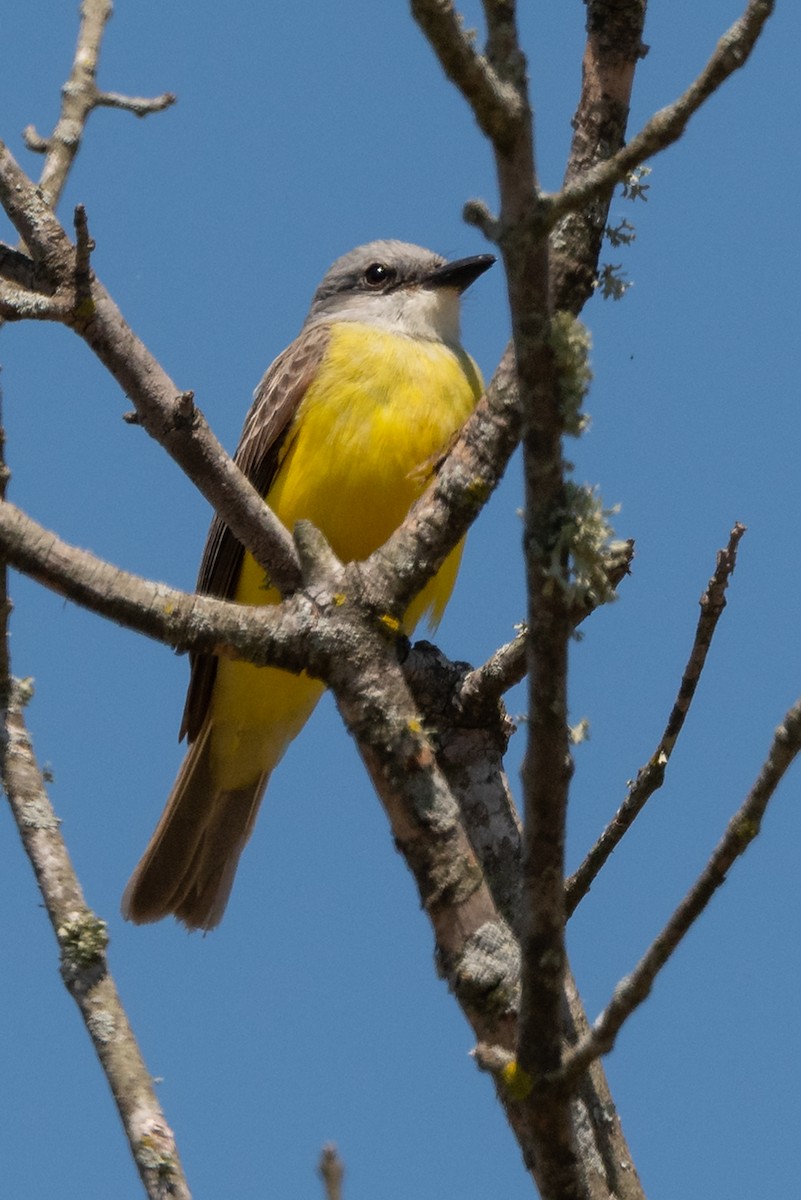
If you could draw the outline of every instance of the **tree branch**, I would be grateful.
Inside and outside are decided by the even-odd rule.
[[[551,288],[546,203],[537,185],[525,62],[517,35],[514,4],[487,0],[485,11],[489,32],[487,58],[500,79],[515,90],[519,99],[514,117],[493,141],[501,201],[498,221],[483,213],[481,227],[497,237],[504,259],[512,320],[512,336],[521,407],[526,489],[526,548],[528,593],[529,739],[523,776],[526,802],[525,847],[523,855],[522,996],[516,1056],[524,1073],[536,1079],[556,1069],[561,1062],[566,962],[564,938],[564,828],[570,767],[567,720],[567,645],[571,630],[567,592],[554,579],[554,562],[567,573],[566,555],[559,553],[560,535],[569,510],[561,442],[566,425],[561,404],[561,378],[552,347],[550,313]],[[539,1105],[533,1091],[521,1106],[537,1147],[536,1179],[544,1197],[565,1200],[589,1196],[589,1177],[580,1164],[569,1102],[556,1096],[547,1106]]]
[[[342,1194],[342,1182],[346,1171],[335,1145],[331,1143],[325,1145],[322,1150],[318,1168],[319,1173],[323,1181],[326,1200],[341,1200]]]
[[[594,167],[565,186],[561,192],[551,198],[550,220],[557,220],[567,213],[577,211],[625,179],[628,173],[649,158],[673,144],[681,137],[691,117],[732,74],[746,63],[759,38],[765,23],[774,10],[776,0],[750,0],[744,13],[723,36],[706,66],[696,79],[675,102],[656,113],[630,142],[610,158]]]
[[[299,563],[292,539],[214,436],[199,410],[194,407],[191,393],[181,392],[124,320],[112,299],[93,274],[86,280],[87,263],[82,262],[57,219],[5,146],[0,142],[0,201],[29,249],[33,268],[45,273],[53,285],[53,294],[31,293],[38,312],[20,311],[16,316],[56,320],[74,329],[112,374],[136,408],[140,425],[171,454],[284,594],[293,591],[300,583]],[[0,300],[14,304],[6,288]],[[14,259],[14,271],[18,274],[19,264]]]
[[[81,17],[77,43],[70,74],[62,89],[62,103],[59,119],[51,135],[43,139],[31,125],[23,132],[28,149],[46,155],[40,180],[43,200],[52,210],[57,207],[72,164],[80,148],[87,120],[94,108],[102,106],[122,108],[141,116],[160,111],[176,102],[175,94],[167,93],[153,99],[133,98],[98,91],[96,80],[100,47],[105,27],[112,13],[112,0],[82,0],[80,11]]]
[[[527,658],[527,631],[524,625],[515,638],[501,647],[481,666],[470,671],[461,682],[458,701],[465,709],[480,708],[483,712],[484,706],[500,699],[503,694],[525,678]],[[630,540],[622,544],[618,550],[610,552],[606,569],[606,577],[610,591],[614,591],[626,575],[630,574],[630,565],[634,555],[634,543]],[[599,597],[583,596],[575,605],[573,615],[574,628],[584,621],[598,607]]]
[[[0,502],[0,551],[5,561],[32,578],[99,615],[181,651],[192,650],[240,657],[259,665],[273,665],[297,672],[309,666],[309,653],[326,634],[320,611],[325,599],[318,593],[313,599],[301,592],[282,605],[249,606],[198,594],[184,592],[122,570],[84,550],[67,544],[7,501]]]
[[[164,110],[174,104],[178,100],[174,93],[164,93],[153,98],[129,96],[114,92],[101,91],[96,94],[95,101],[96,107],[108,107],[130,112],[139,118]]]
[[[623,803],[580,866],[566,882],[566,909],[570,916],[588,891],[604,865],[655,791],[662,786],[669,760],[683,726],[704,667],[718,621],[726,605],[725,593],[736,564],[737,547],[746,530],[739,522],[732,529],[727,546],[718,552],[715,570],[700,601],[700,613],[693,644],[676,699],[660,742],[646,765],[640,770]]]
[[[106,926],[87,907],[38,766],[24,720],[23,705],[31,690],[21,683],[12,684],[7,625],[11,608],[7,591],[7,562],[0,554],[0,776],[24,848],[31,863],[60,948],[62,978],[78,1006],[113,1095],[137,1168],[150,1200],[191,1200],[174,1137],[157,1100],[152,1082],[108,968],[105,951],[107,943]],[[5,508],[5,492],[9,475],[4,458],[5,434],[0,426],[0,509]]]
[[[562,188],[567,188],[583,178],[595,165],[608,159],[623,145],[636,66],[646,52],[642,39],[647,0],[587,0],[587,38],[583,57],[581,94],[573,122],[573,137]],[[551,290],[554,308],[578,313],[593,294],[612,192],[611,188],[594,202],[586,205],[579,212],[566,214],[552,231]]]
[[[464,19],[450,0],[411,0],[412,14],[435,53],[446,76],[458,89],[467,101],[475,118],[485,135],[496,144],[506,144],[511,129],[520,115],[520,98],[516,90],[500,77],[489,60],[475,49],[476,31],[464,29]]]
[[[415,504],[399,529],[358,569],[368,595],[392,595],[397,613],[405,611],[410,601],[434,575],[451,551],[465,535],[498,484],[519,441],[520,415],[514,360],[508,349],[494,374],[486,393],[449,451],[430,486]]]
[[[801,750],[801,699],[790,708],[776,732],[767,758],[747,798],[732,819],[706,867],[634,970],[617,985],[611,1001],[586,1034],[566,1057],[560,1071],[549,1081],[553,1086],[570,1087],[577,1081],[590,1062],[611,1050],[624,1022],[649,994],[657,975],[725,880],[727,873],[759,833],[762,819],[769,803],[785,773]]]
[[[435,729],[438,762],[459,805],[469,838],[501,915],[519,939],[522,925],[522,830],[502,762],[512,727],[497,699],[493,707],[489,696],[480,711],[462,706],[460,700],[469,671],[467,664],[449,662],[437,648],[425,642],[416,644],[403,663],[404,673],[428,728]],[[570,1110],[581,1145],[581,1157],[592,1196],[607,1200],[645,1200],[600,1062],[595,1062],[581,1080],[576,1094],[570,1098]],[[509,1088],[501,1068],[514,1062],[511,1052],[500,1054],[496,1043],[491,1058],[497,1069],[489,1068],[527,1162],[538,1144],[531,1109],[519,1102],[510,1104]],[[590,1027],[569,969],[566,973],[563,1011],[565,1048],[572,1046]],[[476,1062],[482,1065],[481,1047],[476,1050]]]
[[[184,1176],[174,1137],[155,1095],[151,1074],[147,1069],[108,968],[106,956],[107,934],[105,924],[87,907],[60,831],[60,823],[52,809],[25,725],[18,691],[5,716],[2,755],[2,780],[22,842],[30,860],[60,948],[62,978],[79,1009],[111,1089],[142,1182],[150,1200],[190,1200],[190,1192]]]

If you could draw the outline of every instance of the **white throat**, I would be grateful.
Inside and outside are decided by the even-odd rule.
[[[411,337],[459,346],[460,336],[460,297],[456,288],[413,286],[400,288],[385,294],[358,293],[342,296],[341,304],[312,319],[311,324],[345,321],[361,322],[394,333],[404,334]]]

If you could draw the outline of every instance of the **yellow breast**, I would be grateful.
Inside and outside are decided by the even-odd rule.
[[[437,343],[414,340],[353,323],[333,325],[328,350],[317,377],[306,393],[289,432],[279,468],[266,500],[290,531],[300,518],[314,522],[343,561],[366,559],[400,524],[429,481],[437,461],[473,409],[482,389],[479,372],[468,355]],[[220,787],[240,788],[272,770],[288,744],[308,717],[323,687],[306,675],[292,676],[273,668],[257,668],[242,662],[220,659],[211,706],[212,721],[211,762],[215,780]],[[462,549],[459,544],[410,607],[403,623],[409,634],[426,611],[436,624],[453,589]],[[277,603],[278,591],[266,585],[263,570],[245,554],[235,599],[246,604]]]
[[[266,500],[290,531],[298,519],[307,518],[319,527],[342,560],[363,559],[387,539],[428,484],[436,461],[473,409],[482,387],[477,368],[466,354],[437,343],[396,335],[359,324],[343,322],[333,326],[327,354],[317,377],[305,395],[290,433],[281,466]]]

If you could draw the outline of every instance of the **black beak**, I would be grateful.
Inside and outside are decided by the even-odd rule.
[[[483,254],[446,263],[432,271],[423,281],[424,286],[436,288],[455,288],[459,293],[463,293],[476,279],[493,265],[496,260],[492,254]]]

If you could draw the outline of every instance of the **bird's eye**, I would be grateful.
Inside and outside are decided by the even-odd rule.
[[[376,262],[369,265],[364,272],[364,281],[370,287],[377,288],[389,283],[394,279],[396,272],[391,268],[380,262]]]

